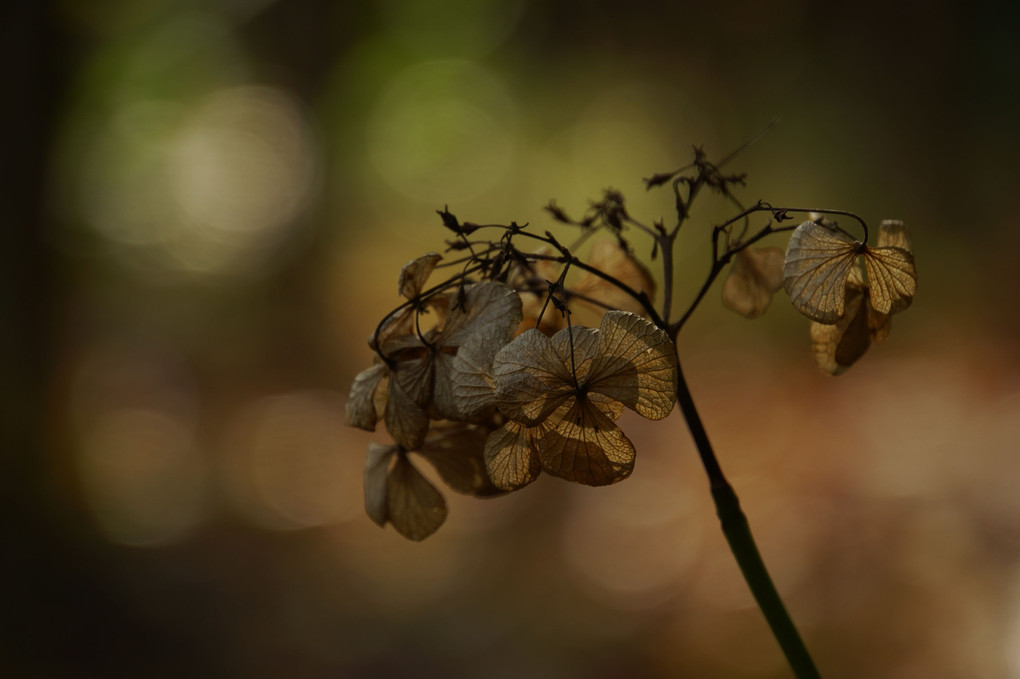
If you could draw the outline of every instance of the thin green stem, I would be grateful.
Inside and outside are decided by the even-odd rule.
[[[747,520],[740,506],[737,495],[727,480],[715,455],[683,374],[678,365],[677,399],[710,481],[711,492],[725,537],[747,583],[797,679],[820,679],[820,675],[784,604],[774,585],[756,545]]]

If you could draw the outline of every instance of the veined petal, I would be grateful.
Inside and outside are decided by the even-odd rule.
[[[352,426],[374,432],[379,415],[377,408],[377,392],[380,388],[383,379],[389,371],[384,363],[378,363],[356,375],[352,383],[345,409],[347,425]]]
[[[562,415],[555,426],[538,441],[543,471],[572,481],[594,486],[611,484],[626,478],[632,472],[635,456],[635,450],[632,443],[601,408],[607,406],[581,396],[563,406]]]
[[[489,326],[480,330],[474,341],[459,347],[448,368],[444,367],[442,373],[447,376],[446,380],[436,382],[437,401],[449,399],[451,403],[451,412],[447,416],[453,419],[470,419],[496,406],[497,398],[493,372],[493,363],[496,353],[510,341],[499,327]],[[440,397],[441,390],[445,394]],[[448,387],[441,386],[444,382]]]
[[[542,466],[538,451],[538,442],[548,429],[544,423],[531,427],[509,420],[503,426],[489,434],[485,444],[484,455],[487,473],[493,484],[498,488],[508,491],[519,489],[531,483],[540,474]]]
[[[445,500],[432,484],[427,481],[408,459],[406,453],[398,452],[395,462],[387,477],[387,504],[388,520],[400,534],[411,540],[419,541],[435,532],[446,519],[447,511]]]
[[[590,370],[591,362],[596,356],[598,345],[598,331],[592,328],[581,326],[571,326],[556,333],[550,340],[551,345],[563,364],[567,367],[570,376],[570,369],[574,370],[578,381],[582,382]],[[572,375],[569,382],[573,383]]]
[[[522,333],[498,352],[493,360],[493,375],[496,388],[499,408],[508,417],[516,421],[531,425],[543,420],[573,394],[574,385],[569,366],[554,349],[550,339],[535,328]]]
[[[787,250],[784,267],[784,285],[795,308],[813,320],[823,323],[834,323],[843,316],[845,308],[845,284],[856,261],[860,244],[842,233],[818,223],[807,221],[798,226],[791,237]]]
[[[399,382],[391,376],[387,390],[387,401],[384,414],[387,431],[396,443],[406,450],[417,450],[424,442],[429,423],[429,418],[426,412],[408,395]]]
[[[513,290],[503,283],[490,281],[468,286],[463,296],[452,294],[446,321],[437,342],[441,346],[457,347],[472,341],[475,335],[483,328],[492,326],[503,330],[508,340],[521,321],[521,302],[519,297]]]
[[[667,334],[645,318],[625,311],[609,311],[603,318],[598,335],[597,352],[587,376],[586,385],[590,391],[602,394],[623,404],[649,419],[657,420],[666,417],[671,411],[675,402],[678,371],[675,350]]]
[[[899,247],[888,246],[886,247],[867,248],[863,255],[865,268],[871,293],[871,303],[876,311],[886,314],[895,314],[909,307],[916,291],[917,277],[913,256],[910,252]]]

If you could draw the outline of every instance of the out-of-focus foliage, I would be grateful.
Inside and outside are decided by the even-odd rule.
[[[451,495],[445,529],[421,545],[379,529],[366,517],[362,491],[364,451],[375,435],[343,426],[347,387],[371,358],[364,330],[401,301],[390,274],[444,237],[435,210],[445,205],[479,223],[516,221],[553,229],[548,200],[580,213],[607,186],[625,191],[635,214],[670,214],[663,192],[643,192],[642,177],[686,162],[695,143],[721,157],[776,116],[781,124],[731,164],[748,173],[748,198],[809,207],[850,206],[873,222],[893,215],[909,223],[925,282],[894,334],[837,382],[804,361],[804,319],[777,304],[755,325],[708,305],[685,330],[685,371],[772,571],[825,676],[1020,676],[1019,478],[1020,343],[1018,237],[1011,179],[1017,166],[1017,10],[990,3],[665,3],[371,0],[366,2],[239,0],[61,0],[50,5],[14,1],[1,10],[3,181],[9,235],[0,269],[5,297],[4,470],[6,599],[0,669],[13,676],[655,676],[785,676],[783,662],[720,539],[697,458],[676,415],[652,427],[626,413],[619,422],[641,454],[627,483],[603,489],[568,488],[544,477],[499,503]],[[684,226],[690,244],[673,294],[686,300],[704,274],[708,222]]]

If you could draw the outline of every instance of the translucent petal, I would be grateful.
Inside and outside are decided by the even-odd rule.
[[[569,366],[554,349],[551,340],[535,328],[521,334],[497,353],[493,362],[493,372],[499,408],[507,417],[531,426],[543,420],[573,394],[574,386]]]
[[[589,372],[592,360],[596,357],[598,349],[598,330],[582,326],[572,326],[558,332],[550,339],[550,343],[562,362],[569,369],[567,374],[576,375],[578,382],[584,381]],[[569,385],[573,386],[574,381],[571,377]],[[572,368],[573,373],[569,373]]]
[[[384,526],[388,519],[387,479],[390,460],[397,450],[396,446],[379,444],[374,442],[369,444],[369,449],[366,457],[364,473],[364,491],[366,511],[372,521],[380,526]]]
[[[593,245],[586,263],[595,268],[615,278],[637,292],[645,292],[650,300],[654,297],[655,283],[648,269],[615,240],[602,240]],[[591,298],[603,304],[610,309],[617,309],[640,313],[644,312],[643,306],[631,296],[612,283],[586,270],[581,276],[571,290]]]
[[[875,311],[869,304],[868,323],[870,338],[873,343],[878,343],[884,340],[888,336],[891,331],[892,321],[890,315]]]
[[[378,363],[358,374],[353,380],[345,410],[347,425],[352,426],[374,432],[379,413],[377,409],[378,402],[377,393],[380,389],[383,378],[388,374],[388,367],[384,364]]]
[[[448,371],[443,372],[447,375],[453,411],[449,416],[453,419],[470,419],[496,406],[497,399],[493,371],[493,363],[496,353],[509,342],[502,329],[495,326],[481,328],[474,341],[460,346],[452,360]],[[437,392],[442,384],[437,382]]]
[[[911,240],[908,227],[902,221],[896,220],[883,220],[880,224],[879,231],[876,243],[878,247],[898,247],[909,252],[912,252]]]
[[[635,456],[635,449],[630,441],[603,410],[607,405],[582,396],[563,406],[562,414],[554,428],[539,440],[539,449],[543,470],[553,475],[584,484],[594,486],[612,484],[629,476],[633,468]]]
[[[678,371],[675,350],[667,334],[644,317],[624,311],[609,311],[603,318],[597,338],[598,347],[585,383],[588,389],[618,401],[647,418],[657,420],[667,416],[675,404]]]
[[[418,296],[422,291],[427,280],[442,256],[433,252],[421,256],[409,262],[402,267],[398,281],[399,294],[409,300]]]
[[[505,284],[497,282],[485,282],[468,287],[463,297],[452,295],[449,304],[447,320],[437,342],[442,346],[459,346],[474,339],[474,335],[481,329],[491,325],[503,329],[508,340],[521,321],[521,302],[519,296]]]
[[[888,246],[886,247],[867,248],[863,255],[865,268],[871,293],[871,303],[876,311],[887,314],[899,313],[909,307],[916,291],[917,277],[913,256],[910,252],[899,247]]]
[[[496,487],[508,491],[519,489],[531,483],[541,473],[541,462],[538,452],[538,442],[548,429],[542,423],[532,428],[509,420],[503,426],[489,434],[485,444],[484,455],[488,476]]]
[[[723,303],[728,308],[748,318],[756,318],[762,315],[770,304],[773,294],[783,287],[784,252],[778,248],[770,247],[757,249],[745,248],[735,255],[728,275],[723,285],[722,292]]]
[[[433,424],[427,436],[426,442],[417,452],[434,466],[443,480],[455,491],[480,497],[492,496],[502,491],[491,482],[487,473],[484,453],[489,429],[475,425],[459,422],[442,422]]]
[[[834,324],[823,324],[816,322],[810,323],[810,334],[812,342],[812,352],[817,365],[822,371],[832,375],[841,375],[866,352],[870,344],[870,337],[866,299],[866,291],[848,286],[846,302],[846,314]]]
[[[808,221],[803,223],[793,232],[787,249],[784,267],[784,285],[795,308],[813,320],[823,323],[834,323],[844,315],[845,299],[845,284],[855,264],[860,244],[844,234],[817,223]]]
[[[402,452],[398,452],[395,463],[389,473],[387,480],[387,517],[398,533],[411,540],[419,541],[435,532],[446,519],[447,511],[445,500],[432,484],[427,481]]]
[[[403,361],[399,357],[391,369],[390,384],[397,383],[412,401],[422,407],[427,406],[432,400],[434,381],[434,351],[426,347],[421,348],[422,356]]]
[[[416,450],[424,443],[429,423],[429,418],[427,414],[406,392],[397,380],[390,378],[387,390],[387,401],[385,409],[385,420],[387,431],[396,443],[406,450]]]

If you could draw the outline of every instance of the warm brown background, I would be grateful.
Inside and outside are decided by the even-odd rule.
[[[776,580],[826,677],[1020,677],[1020,275],[1016,201],[1020,72],[1016,3],[641,2],[542,0],[363,0],[65,0],[5,3],[0,13],[2,188],[3,523],[0,669],[10,676],[577,677],[786,677],[787,671],[724,546],[693,449],[678,414],[659,424],[624,418],[640,454],[632,479],[609,489],[580,488],[546,477],[512,497],[484,502],[447,494],[451,518],[435,537],[416,545],[370,523],[361,507],[361,461],[372,435],[343,427],[342,411],[349,380],[371,360],[364,339],[396,297],[398,266],[444,239],[435,210],[446,204],[463,220],[549,223],[541,208],[551,197],[576,214],[606,186],[624,191],[636,216],[670,216],[668,195],[644,192],[640,178],[687,163],[693,143],[719,158],[777,116],[781,124],[731,166],[750,173],[745,200],[854,209],[871,221],[900,217],[913,228],[921,291],[888,340],[838,380],[817,373],[807,353],[806,323],[780,297],[766,318],[753,324],[720,309],[715,290],[681,337],[683,362],[724,466],[739,492]],[[704,227],[723,215],[708,202],[684,244],[677,295],[690,296],[706,267]]]

